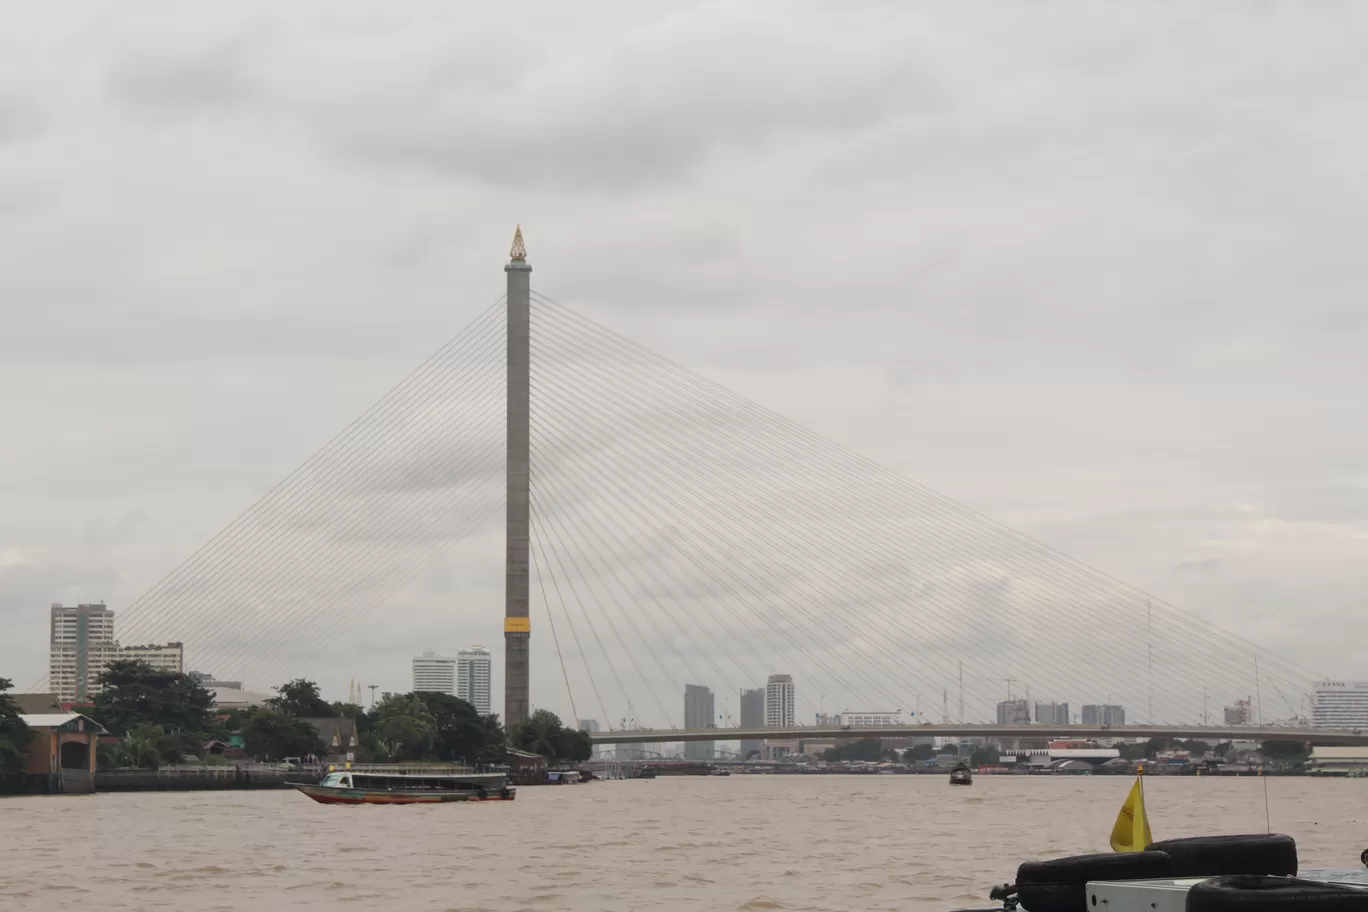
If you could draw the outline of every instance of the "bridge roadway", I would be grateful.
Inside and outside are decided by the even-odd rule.
[[[916,725],[892,725],[852,728],[797,726],[789,728],[713,728],[701,730],[615,730],[588,733],[594,744],[639,744],[696,741],[775,740],[818,740],[876,738],[935,737],[1090,739],[1100,738],[1129,739],[1157,738],[1216,741],[1247,740],[1273,740],[1307,742],[1325,746],[1368,746],[1368,731],[1360,730],[1262,727],[1257,726],[1223,727],[1145,725],[1100,726],[1069,725],[920,724]]]

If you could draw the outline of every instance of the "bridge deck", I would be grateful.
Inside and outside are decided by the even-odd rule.
[[[696,741],[769,740],[817,740],[877,738],[939,737],[1031,738],[1106,738],[1129,739],[1163,738],[1217,741],[1247,740],[1252,741],[1277,740],[1306,742],[1322,745],[1368,746],[1368,732],[1360,730],[1331,730],[1306,728],[1166,726],[1150,725],[1095,726],[932,724],[853,728],[802,726],[787,728],[723,728],[700,730],[625,730],[590,732],[590,739],[597,744],[635,744]]]

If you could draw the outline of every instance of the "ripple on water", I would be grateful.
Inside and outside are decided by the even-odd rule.
[[[1010,880],[1021,860],[1107,849],[1107,837],[1130,782],[1111,778],[982,777],[969,795],[948,788],[940,777],[738,777],[597,783],[570,790],[529,790],[512,806],[338,809],[292,801],[293,793],[110,794],[77,801],[55,798],[7,800],[0,810],[0,844],[6,848],[0,900],[3,912],[77,908],[98,894],[101,912],[137,912],[155,906],[233,910],[383,908],[390,912],[561,910],[575,912],[639,912],[644,908],[726,908],[845,911],[853,894],[863,909],[932,912],[985,903],[989,887]],[[1362,845],[1357,820],[1337,815],[1368,797],[1368,780],[1267,780],[1272,827],[1296,837],[1305,867],[1356,866]],[[1263,781],[1256,779],[1155,779],[1145,789],[1156,837],[1263,831]]]

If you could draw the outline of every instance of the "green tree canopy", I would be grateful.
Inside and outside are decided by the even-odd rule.
[[[194,740],[193,736],[207,735],[216,729],[212,712],[212,695],[188,675],[161,670],[139,660],[120,660],[111,663],[100,676],[101,691],[97,694],[90,709],[90,714],[113,734],[123,735],[142,725],[158,725],[166,734],[187,736],[187,745]]]
[[[426,706],[434,724],[433,751],[437,759],[472,763],[489,762],[499,758],[503,755],[505,735],[497,716],[481,716],[472,704],[460,698],[445,693],[415,692],[414,696]]]
[[[582,762],[592,757],[592,742],[587,732],[566,728],[556,714],[548,710],[536,710],[528,719],[509,732],[509,740],[515,748],[543,755],[550,762]]]
[[[21,717],[18,708],[6,693],[13,685],[9,679],[0,678],[0,771],[14,771],[23,769],[26,760],[28,748],[32,737],[30,730]]]
[[[995,747],[990,745],[975,748],[970,757],[969,764],[974,767],[983,766],[992,766],[998,764],[1001,758],[1000,751]]]
[[[879,739],[865,738],[854,741],[847,741],[839,743],[823,752],[822,758],[829,762],[848,762],[852,761],[871,762],[878,762],[882,756],[882,743]]]
[[[1259,752],[1266,758],[1289,767],[1299,767],[1304,764],[1310,753],[1310,749],[1308,745],[1302,742],[1288,741],[1265,741],[1261,743]]]
[[[308,722],[273,707],[253,714],[243,721],[242,730],[245,751],[251,756],[264,760],[282,760],[288,757],[322,756],[326,753],[326,748],[316,729]]]
[[[114,765],[127,768],[157,769],[164,765],[180,762],[185,745],[181,738],[168,735],[160,725],[143,724],[126,733],[112,751]]]
[[[321,697],[318,686],[315,682],[300,677],[274,688],[279,696],[266,700],[267,704],[297,718],[330,718],[338,715],[330,704]]]
[[[425,702],[414,694],[387,694],[375,706],[372,712],[372,729],[383,754],[396,761],[413,761],[427,759],[431,756],[436,736],[436,723]]]
[[[920,764],[932,759],[935,755],[935,749],[933,745],[929,744],[918,744],[905,750],[903,760],[909,764]]]

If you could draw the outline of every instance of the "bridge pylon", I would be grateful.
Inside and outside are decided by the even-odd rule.
[[[507,312],[506,594],[504,627],[505,645],[505,682],[504,725],[511,729],[529,716],[530,663],[529,575],[530,509],[530,268],[519,225],[515,232],[509,262],[505,267],[507,286],[506,300]]]

